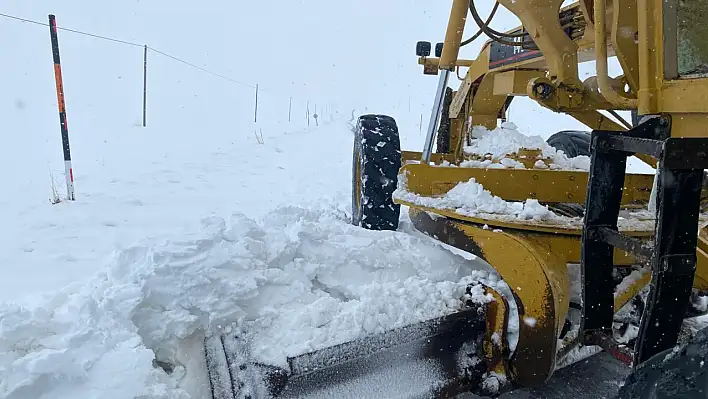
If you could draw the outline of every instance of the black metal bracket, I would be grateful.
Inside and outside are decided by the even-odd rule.
[[[670,348],[676,344],[692,289],[696,266],[696,249],[700,195],[704,169],[708,168],[708,138],[671,138],[671,119],[665,115],[649,119],[627,132],[593,131],[591,144],[591,164],[586,203],[581,255],[583,298],[581,329],[584,343],[589,344],[607,340],[611,336],[614,312],[614,286],[612,278],[614,248],[619,248],[649,261],[652,272],[651,286],[634,351],[633,366],[637,366],[658,353]],[[653,247],[619,232],[617,226],[622,196],[627,158],[636,153],[648,154],[658,158],[657,189],[657,215]]]
[[[653,252],[651,246],[647,246],[646,243],[638,239],[627,236],[620,233],[618,231],[608,227],[590,227],[588,233],[588,235],[594,240],[604,242],[612,246],[623,250],[647,261],[651,260]]]

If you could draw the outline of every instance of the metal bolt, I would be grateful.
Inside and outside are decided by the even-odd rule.
[[[533,86],[533,93],[539,98],[543,100],[549,99],[553,92],[553,88],[550,84],[546,83],[538,83]]]

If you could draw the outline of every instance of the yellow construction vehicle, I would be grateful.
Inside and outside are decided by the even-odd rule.
[[[640,397],[652,380],[646,365],[675,361],[696,366],[682,375],[685,382],[703,376],[698,365],[706,355],[705,334],[687,335],[684,320],[697,314],[691,299],[708,288],[708,235],[700,230],[708,220],[704,210],[704,172],[708,162],[708,0],[583,0],[561,8],[563,0],[498,0],[489,18],[480,17],[474,0],[453,0],[444,43],[438,44],[431,58],[431,43],[418,42],[416,51],[425,74],[438,75],[439,82],[422,152],[401,151],[396,122],[386,115],[362,115],[358,120],[354,144],[352,198],[354,224],[373,230],[397,230],[402,205],[416,228],[442,242],[477,256],[491,266],[509,287],[508,293],[477,281],[491,301],[466,300],[466,307],[441,318],[289,359],[289,370],[243,364],[237,367],[227,358],[240,349],[233,337],[220,338],[230,375],[219,371],[219,363],[210,367],[215,399],[256,397],[239,370],[257,368],[267,396],[302,397],[314,385],[333,384],[375,370],[386,356],[414,356],[436,362],[444,374],[424,396],[449,398],[466,391],[493,396],[513,387],[535,387],[547,381],[573,350],[603,348],[636,372],[623,389],[626,397]],[[542,148],[520,148],[497,159],[474,151],[480,128],[487,128],[486,136],[497,134],[513,97],[526,96],[549,110],[570,115],[590,128],[593,133],[559,132],[547,143],[568,157],[589,156],[586,167],[555,167]],[[514,212],[499,212],[489,207],[466,208],[464,187],[483,188],[493,200]],[[500,4],[518,17],[522,26],[504,33],[489,26]],[[459,59],[460,48],[483,34],[490,37],[475,60]],[[629,156],[636,156],[656,168],[656,175],[627,174],[625,168]],[[577,65],[595,60],[598,75],[581,81]],[[624,74],[613,78],[608,75],[608,56],[616,56]],[[470,17],[480,29],[465,41],[465,24]],[[549,212],[548,217],[527,217],[523,211],[537,209]],[[448,87],[453,73],[462,79],[456,90]],[[698,350],[673,350],[683,340]],[[633,121],[625,121],[617,111],[633,111]],[[573,279],[572,266],[579,269],[580,279]],[[574,288],[582,294],[573,299]]]

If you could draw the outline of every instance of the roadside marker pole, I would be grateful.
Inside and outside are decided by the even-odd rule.
[[[75,201],[74,188],[74,179],[71,159],[66,112],[61,68],[60,61],[58,40],[56,20],[54,15],[49,15],[49,22],[53,56],[58,103],[59,115],[64,158],[68,200]]]

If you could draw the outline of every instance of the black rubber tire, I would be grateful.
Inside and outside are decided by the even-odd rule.
[[[436,153],[449,153],[451,145],[450,141],[451,137],[451,121],[449,115],[449,111],[453,98],[453,91],[449,86],[446,90],[445,96],[443,102],[443,108],[441,112],[441,118],[437,134]]]
[[[356,124],[353,154],[352,185],[352,224],[371,230],[397,230],[400,216],[400,205],[394,203],[392,196],[398,184],[398,174],[401,167],[401,153],[398,129],[394,119],[384,115],[364,115],[359,117]]]
[[[672,349],[659,353],[637,368],[627,379],[615,398],[622,399],[648,399],[681,398],[708,398],[708,344],[708,329],[702,329],[688,343],[680,345],[676,350]]]
[[[565,153],[567,157],[572,158],[579,156],[590,156],[590,133],[579,131],[561,131],[554,134],[548,138],[547,143],[556,149]],[[584,214],[584,205],[573,203],[560,203],[556,204],[549,204],[549,207],[555,212],[563,216],[572,217],[582,217]]]
[[[548,138],[547,143],[557,150],[563,151],[568,158],[574,158],[578,156],[590,156],[590,146],[591,134],[587,132],[577,131],[561,131],[554,134]]]

